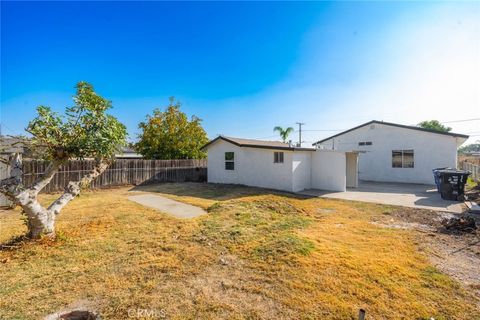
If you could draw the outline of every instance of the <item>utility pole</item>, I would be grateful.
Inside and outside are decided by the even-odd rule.
[[[305,123],[297,122],[295,123],[299,125],[299,139],[298,146],[301,147],[302,139],[301,132],[302,134],[302,125],[305,125]]]

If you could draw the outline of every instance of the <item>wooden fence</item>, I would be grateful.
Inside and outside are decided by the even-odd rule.
[[[460,169],[472,172],[470,177],[475,181],[480,183],[480,165],[476,165],[471,163],[465,162],[460,162]]]
[[[203,182],[207,180],[207,163],[206,159],[198,160],[191,159],[187,160],[143,160],[130,159],[126,160],[117,160],[91,184],[91,188],[99,188],[108,186],[125,185],[134,185],[164,182],[184,182],[188,181],[197,182]],[[93,168],[93,160],[73,160],[61,167],[55,175],[50,183],[44,188],[43,192],[51,192],[63,190],[69,181],[77,181]],[[43,174],[49,162],[35,160],[23,160],[24,177],[23,177],[25,185],[30,186],[39,175]]]
[[[9,154],[4,154],[0,153],[0,157],[4,161],[0,161],[0,180],[2,180],[8,178],[10,174],[10,166],[8,163],[9,158]],[[0,194],[0,207],[8,207],[12,204],[10,200],[2,194]]]

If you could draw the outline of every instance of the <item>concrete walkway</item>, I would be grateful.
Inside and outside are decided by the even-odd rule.
[[[198,207],[190,205],[180,202],[169,199],[158,195],[150,194],[143,194],[141,195],[129,196],[128,199],[148,207],[153,208],[178,218],[193,218],[207,213],[206,211]]]
[[[439,211],[444,211],[456,213],[461,213],[466,208],[462,202],[448,201],[441,199],[440,194],[436,191],[436,187],[432,185],[411,184],[401,183],[391,183],[369,182],[361,181],[358,188],[348,188],[346,192],[333,192],[310,189],[299,192],[302,194],[330,198],[368,202],[391,205],[395,205],[418,208],[429,209]]]

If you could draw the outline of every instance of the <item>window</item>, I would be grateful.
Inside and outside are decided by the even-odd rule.
[[[414,150],[393,150],[392,153],[392,167],[395,168],[414,168]]]
[[[371,141],[367,141],[365,142],[359,142],[358,144],[359,146],[372,145],[372,142]]]
[[[284,161],[284,152],[274,152],[274,163],[283,163]]]
[[[225,152],[225,170],[234,170],[234,152]]]

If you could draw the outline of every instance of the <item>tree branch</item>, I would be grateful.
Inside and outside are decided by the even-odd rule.
[[[29,188],[35,195],[39,193],[52,179],[57,172],[62,163],[62,161],[56,160],[52,160],[49,164],[48,166],[41,177],[37,178],[33,185]]]
[[[74,181],[69,182],[68,186],[65,188],[65,192],[55,201],[48,207],[48,211],[53,211],[57,215],[63,208],[63,207],[80,194],[81,188],[90,184],[93,180],[104,172],[108,167],[109,163],[103,160],[98,160],[98,161],[93,170],[84,176],[78,181],[72,182]]]

